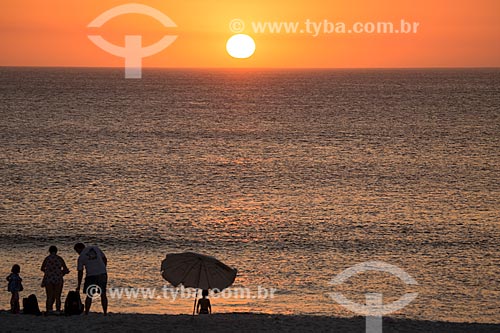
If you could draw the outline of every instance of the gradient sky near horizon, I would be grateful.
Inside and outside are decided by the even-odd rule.
[[[283,0],[256,0],[248,1],[226,0],[145,0],[137,2],[159,9],[167,15],[177,24],[177,28],[166,28],[153,18],[136,14],[129,14],[114,18],[99,28],[87,28],[88,24],[103,12],[118,5],[137,1],[99,0],[8,0],[3,2],[0,14],[0,66],[60,66],[123,67],[124,59],[108,54],[89,41],[87,34],[99,34],[112,43],[123,46],[125,35],[143,35],[143,45],[151,45],[165,35],[178,35],[178,39],[167,49],[143,60],[143,67],[222,67],[319,68],[394,67],[500,67],[500,0],[424,0],[420,1],[400,0],[306,0],[287,1]],[[357,22],[391,21],[399,24],[401,19],[421,23],[417,34],[326,34],[315,37],[305,34],[287,34],[253,33],[250,22],[265,21],[304,22],[308,19],[314,21],[344,22],[348,25]],[[253,37],[257,46],[257,52],[248,59],[233,59],[226,53],[225,46],[227,39],[233,35],[228,24],[236,17],[246,22],[245,32]]]

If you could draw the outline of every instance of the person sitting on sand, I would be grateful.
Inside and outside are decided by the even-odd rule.
[[[202,300],[201,298],[198,302],[197,309],[197,313],[200,314],[211,314],[211,304],[209,299],[207,298],[209,293],[208,290],[203,290],[202,293]]]
[[[61,312],[61,297],[64,281],[62,277],[70,272],[61,256],[56,255],[58,250],[56,246],[50,246],[49,251],[50,254],[44,260],[41,267],[41,271],[45,272],[42,282],[42,287],[45,287],[46,293],[46,309],[47,313],[52,313],[54,301],[56,304],[56,311]]]
[[[84,285],[84,291],[87,295],[85,302],[85,314],[89,313],[92,302],[92,298],[96,296],[100,296],[104,315],[106,316],[107,314],[108,301],[106,293],[107,283],[107,259],[103,252],[96,246],[86,246],[82,243],[76,243],[73,249],[79,254],[78,261],[78,282],[76,290],[79,294],[85,266],[86,274]]]
[[[8,285],[8,291],[12,293],[10,302],[11,308],[11,312],[15,314],[20,314],[19,292],[23,290],[22,279],[19,274],[20,274],[20,265],[14,264],[11,270],[11,274],[7,277]]]

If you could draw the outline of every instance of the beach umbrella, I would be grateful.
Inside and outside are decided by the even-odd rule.
[[[163,278],[176,287],[181,284],[185,287],[190,288],[196,288],[195,303],[194,302],[193,316],[195,311],[198,289],[206,290],[213,289],[220,291],[232,285],[237,275],[237,270],[230,267],[213,257],[191,252],[184,252],[186,253],[167,254],[161,265],[161,271]]]

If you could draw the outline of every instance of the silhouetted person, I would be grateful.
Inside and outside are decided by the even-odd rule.
[[[107,315],[107,311],[108,301],[106,293],[107,283],[107,259],[103,252],[96,246],[90,246],[86,247],[83,243],[77,243],[74,247],[75,251],[79,254],[78,263],[78,283],[76,291],[80,293],[81,284],[83,277],[83,270],[86,269],[86,275],[84,283],[84,291],[87,296],[85,300],[85,314],[89,313],[92,302],[92,297],[100,295],[104,315]]]
[[[62,277],[70,272],[67,267],[63,258],[57,255],[58,250],[56,246],[50,246],[49,250],[49,254],[42,263],[41,270],[45,273],[42,282],[42,287],[45,287],[46,293],[46,312],[52,312],[54,301],[56,304],[56,311],[61,312],[61,297],[64,281]]]
[[[209,293],[208,290],[203,290],[202,293],[202,298],[198,301],[197,308],[197,313],[200,314],[211,314],[211,304],[209,299],[207,298]]]
[[[11,312],[15,314],[20,314],[19,292],[23,290],[22,279],[19,274],[20,274],[20,265],[14,264],[11,270],[11,274],[7,277],[8,285],[8,291],[11,292],[11,298],[10,302],[11,308]]]

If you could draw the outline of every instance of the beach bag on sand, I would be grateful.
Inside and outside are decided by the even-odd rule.
[[[65,315],[69,316],[74,315],[79,315],[83,312],[84,308],[79,293],[75,291],[69,291],[65,300],[64,309],[64,311]]]
[[[36,295],[32,294],[27,297],[28,298],[23,298],[23,313],[26,314],[37,315],[41,315],[41,312],[39,308],[38,301]]]

